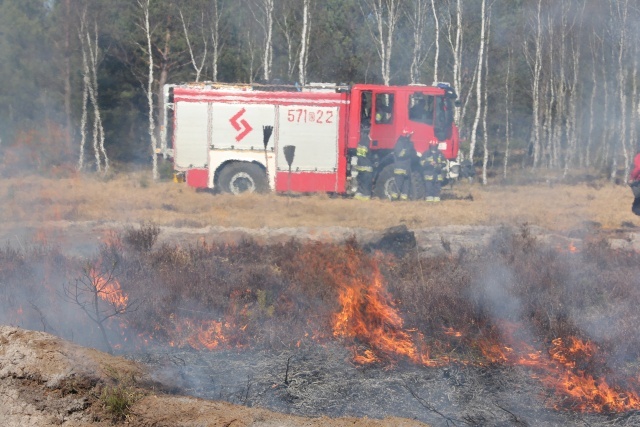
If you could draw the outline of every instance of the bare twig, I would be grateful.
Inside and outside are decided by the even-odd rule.
[[[56,329],[51,326],[47,320],[46,317],[42,311],[34,302],[30,301],[28,302],[31,306],[38,314],[43,327],[43,331],[52,333],[57,334],[57,333]]]
[[[287,360],[285,375],[284,383],[285,385],[289,385],[288,375],[290,366],[290,363],[292,356],[289,356]]]
[[[494,401],[494,405],[500,409],[507,413],[511,416],[511,421],[516,424],[519,425],[526,426],[530,425],[528,423],[519,419],[517,415],[496,403]]]
[[[456,422],[465,424],[470,426],[470,424],[463,420],[457,420],[450,417],[446,415],[439,411],[420,396],[410,387],[406,383],[402,385],[409,391],[409,392],[418,402],[422,406],[429,411],[434,413],[440,416],[446,420],[447,424],[452,423],[454,426],[457,425]]]

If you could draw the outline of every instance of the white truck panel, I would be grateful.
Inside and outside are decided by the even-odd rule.
[[[275,127],[275,106],[267,104],[244,104],[215,102],[211,104],[212,108],[212,133],[213,137],[210,143],[214,149],[257,150],[264,151],[264,139],[263,126],[270,126]],[[269,141],[267,148],[270,152],[274,148],[275,130]]]
[[[193,167],[206,167],[208,156],[208,134],[207,130],[209,121],[208,106],[206,103],[177,102],[175,108],[176,121],[177,125],[174,134],[174,144],[175,150],[174,167],[178,170],[186,170]]]
[[[294,106],[278,106],[278,113],[279,122],[277,144],[277,171],[288,171],[288,165],[284,156],[283,147],[287,145],[292,145],[296,147],[295,155],[292,167],[292,171],[303,171],[334,172],[338,167],[338,122],[339,116],[338,107]]]

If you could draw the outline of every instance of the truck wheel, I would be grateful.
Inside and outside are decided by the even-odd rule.
[[[268,189],[267,178],[265,173],[260,166],[252,163],[244,162],[234,162],[224,167],[220,173],[218,181],[221,191],[232,194],[251,193],[265,193]]]
[[[393,163],[384,167],[379,174],[375,184],[374,192],[375,196],[381,199],[391,199],[391,192],[396,193],[400,192],[396,188],[395,176],[393,172],[394,167]],[[422,200],[425,196],[425,187],[423,178],[420,172],[413,171],[411,175],[409,197],[412,200]]]
[[[391,199],[391,193],[398,193],[398,190],[396,188],[395,178],[393,173],[394,167],[393,163],[384,167],[380,173],[379,173],[375,183],[375,187],[372,193],[377,197],[381,199]]]

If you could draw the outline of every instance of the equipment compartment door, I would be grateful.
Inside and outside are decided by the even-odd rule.
[[[208,158],[208,137],[207,133],[208,113],[208,103],[177,102],[175,109],[175,125],[173,146],[175,147],[174,160],[174,165],[177,170],[185,170],[191,168],[203,168],[207,166]]]
[[[338,180],[337,176],[339,159],[339,107],[280,105],[278,109],[277,163],[277,173],[276,188],[280,191],[288,190],[289,181],[288,173],[289,167],[283,151],[283,146],[295,146],[295,155],[292,163],[291,190],[301,192],[329,191],[337,191]]]

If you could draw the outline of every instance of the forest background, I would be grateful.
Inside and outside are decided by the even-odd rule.
[[[588,171],[616,182],[624,182],[637,147],[640,104],[638,89],[638,46],[640,39],[640,5],[631,0],[98,0],[0,0],[0,173],[6,176],[35,171],[63,175],[78,170],[106,173],[116,165],[149,169],[157,179],[163,168],[154,154],[161,146],[160,133],[163,120],[162,85],[192,81],[307,84],[311,82],[403,84],[429,84],[442,80],[454,85],[462,105],[455,112],[463,140],[461,153],[482,169],[482,182],[495,175],[508,183],[515,169],[550,172],[562,177],[577,171]]]

